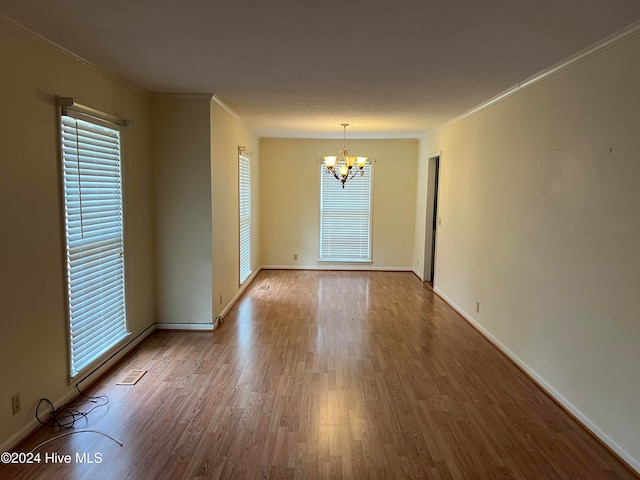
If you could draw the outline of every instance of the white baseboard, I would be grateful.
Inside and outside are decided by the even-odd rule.
[[[412,269],[412,271],[420,280],[424,282],[423,273],[424,272],[420,272],[415,269]]]
[[[60,398],[53,402],[54,408],[58,408],[66,404],[79,394],[75,386],[77,384],[81,384],[81,388],[85,388],[96,381],[116,363],[148,337],[156,328],[155,324],[149,327],[133,339],[120,350],[116,354],[79,382],[75,382],[70,386],[68,391]],[[34,412],[34,418],[14,435],[0,445],[0,452],[8,451],[17,445],[41,425],[36,418]]]
[[[263,265],[260,269],[269,270],[307,270],[330,271],[385,271],[408,272],[413,270],[409,267],[379,267],[368,263],[361,265],[356,263],[334,264],[330,263],[326,265],[301,266],[285,265]]]
[[[156,329],[161,330],[179,330],[202,331],[213,331],[217,326],[217,320],[213,323],[156,323],[155,325]]]
[[[223,319],[239,299],[252,282],[263,267],[259,267],[255,270],[251,274],[240,287],[238,291],[231,300],[222,311],[220,315]]]
[[[156,328],[160,330],[178,330],[201,331],[212,331],[219,327],[221,318],[223,319],[239,299],[244,292],[254,279],[261,269],[261,266],[254,271],[250,275],[239,289],[234,296],[212,323],[156,323]]]
[[[475,328],[489,341],[520,368],[541,388],[564,408],[579,422],[596,436],[635,471],[640,473],[640,461],[631,455],[603,431],[592,421],[543,379],[538,373],[533,370],[524,362],[497,339],[493,335],[448,297],[437,287],[433,290],[453,308],[468,322]]]
[[[156,328],[160,330],[172,330],[205,331],[212,331],[219,327],[221,318],[222,320],[235,304],[259,272],[261,268],[256,268],[239,289],[231,300],[214,320],[210,323],[201,322],[197,323],[182,322],[184,323],[159,322],[155,324]]]

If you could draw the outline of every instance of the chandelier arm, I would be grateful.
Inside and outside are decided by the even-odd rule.
[[[345,180],[350,180],[354,178],[357,172],[357,170],[353,168],[351,168],[349,169],[348,178]]]
[[[336,179],[341,181],[341,177],[336,173],[335,168],[329,169],[330,168],[325,169],[332,174]]]

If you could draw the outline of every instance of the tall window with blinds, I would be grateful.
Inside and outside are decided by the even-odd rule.
[[[120,142],[120,127],[68,109],[62,109],[61,120],[61,137],[63,188],[66,234],[66,260],[70,347],[70,375],[72,379],[84,373],[120,343],[127,335],[125,295],[122,192]]]
[[[251,184],[250,157],[241,153],[239,155],[239,248],[240,254],[239,256],[240,270],[239,280],[241,286],[251,274]]]
[[[320,260],[340,262],[371,262],[371,243],[370,239],[371,221],[372,165],[368,162],[363,170],[363,176],[357,175],[343,187],[341,183],[328,173],[324,165],[320,165],[321,184],[320,203]]]

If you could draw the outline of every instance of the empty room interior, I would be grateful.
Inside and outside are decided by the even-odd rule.
[[[0,440],[1,478],[640,478],[640,316],[637,302],[640,272],[640,3],[633,0],[538,2],[407,1],[247,2],[170,1],[104,2],[0,1],[0,84],[5,111],[0,123],[1,238]],[[80,412],[70,425],[53,423],[68,405]],[[134,385],[117,385],[128,372],[142,371]],[[95,231],[100,246],[87,246]]]

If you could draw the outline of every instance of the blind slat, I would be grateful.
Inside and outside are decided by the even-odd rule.
[[[62,168],[64,192],[67,264],[67,290],[69,307],[71,362],[70,369],[72,378],[115,346],[127,335],[124,291],[123,222],[120,153],[120,133],[118,129],[95,124],[65,115],[61,115]]]
[[[364,168],[362,176],[358,174],[346,183],[344,189],[340,182],[327,172],[324,164],[321,165],[320,234],[320,259],[336,261],[370,261],[371,257],[370,231],[371,227],[371,197],[372,177],[371,164],[367,163]]]
[[[251,188],[250,165],[250,157],[240,154],[239,157],[239,229],[240,271],[239,275],[240,283],[242,285],[251,273]]]

